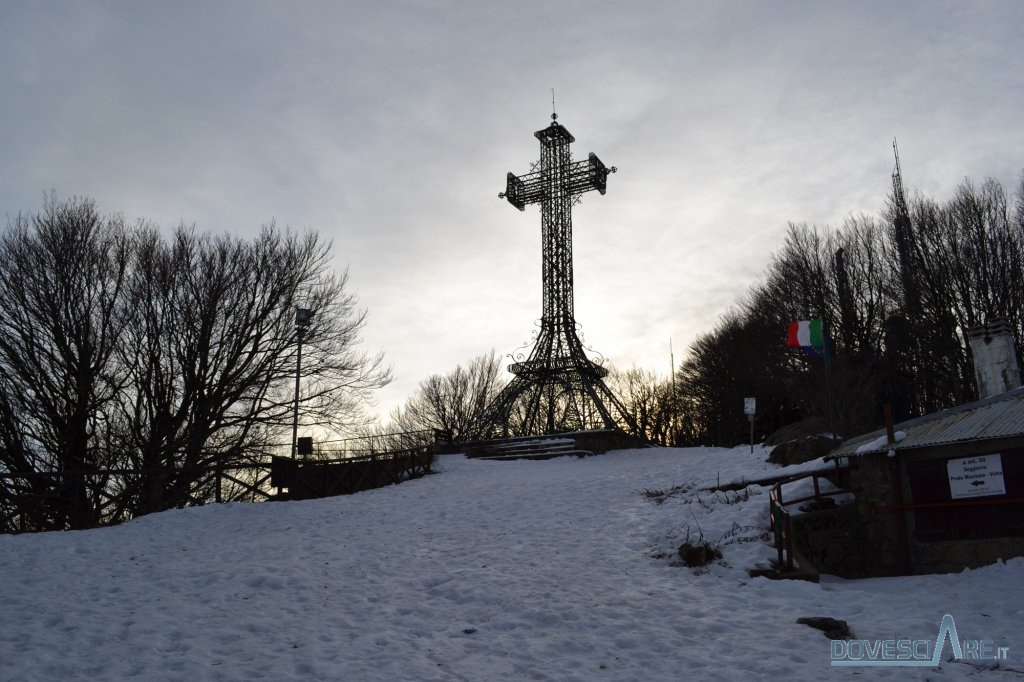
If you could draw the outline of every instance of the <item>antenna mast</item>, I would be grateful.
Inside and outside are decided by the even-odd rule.
[[[892,144],[895,158],[895,167],[892,175],[892,179],[894,194],[897,210],[903,214],[908,215],[908,211],[906,202],[897,143],[895,137]]]
[[[675,373],[674,354],[672,344],[672,340],[670,337],[669,341],[670,349],[670,357],[671,369],[670,376],[671,380],[672,396],[674,401],[676,395],[675,380]]]
[[[904,307],[907,318],[915,319],[919,308],[919,298],[914,270],[913,254],[914,244],[913,228],[905,195],[897,143],[894,137],[893,146],[895,161],[895,166],[892,176],[893,197],[895,214],[893,218],[894,233],[899,261],[900,274],[904,297]]]

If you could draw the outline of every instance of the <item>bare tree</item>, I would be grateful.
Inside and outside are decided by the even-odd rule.
[[[301,411],[305,423],[339,431],[353,426],[369,393],[389,380],[380,355],[369,357],[358,350],[358,333],[365,322],[365,311],[356,310],[354,298],[346,289],[347,276],[337,277],[328,272],[329,248],[313,232],[300,237],[268,226],[252,241],[196,235],[193,229],[179,228],[168,245],[152,232],[141,239],[130,291],[139,311],[139,322],[124,344],[124,360],[133,380],[120,405],[122,422],[128,425],[125,453],[133,465],[149,472],[125,498],[128,514],[138,514],[210,498],[211,466],[230,467],[246,464],[289,442],[298,345],[293,320],[296,305],[314,311],[303,345]]]
[[[970,349],[966,336],[966,330],[997,316],[1007,318],[1017,333],[1018,349],[1023,339],[1020,330],[1024,315],[1024,295],[1019,283],[1024,275],[1024,230],[1020,205],[1024,184],[1014,201],[997,181],[988,178],[980,187],[965,179],[945,205],[920,196],[910,202],[909,219],[913,226],[914,240],[907,256],[919,296],[917,304],[904,311],[906,335],[911,341],[901,345],[913,348],[912,366],[908,373],[913,374],[917,412],[928,412],[972,399],[975,395]],[[889,215],[890,229],[894,231],[895,218]]]
[[[393,428],[402,431],[433,429],[441,432],[454,441],[469,441],[485,437],[488,425],[483,421],[488,407],[503,387],[500,377],[501,371],[501,361],[493,349],[487,354],[479,356],[470,361],[466,367],[459,365],[449,373],[432,375],[421,382],[415,394],[398,410],[392,415]]]
[[[330,271],[330,246],[313,233],[299,235],[268,225],[252,240],[202,235],[182,226],[166,241],[155,228],[141,223],[128,227],[120,216],[101,217],[90,200],[49,200],[40,216],[14,218],[0,240],[0,467],[24,477],[6,479],[0,503],[33,528],[80,528],[213,498],[214,470],[252,463],[271,450],[289,445],[298,349],[294,312],[297,305],[314,311],[303,340],[301,411],[305,424],[339,431],[366,421],[362,408],[372,391],[390,380],[381,355],[370,356],[359,350],[359,334],[367,318],[348,289],[347,277]]]
[[[791,223],[783,246],[772,256],[765,277],[715,329],[699,337],[677,375],[690,435],[702,442],[727,443],[735,441],[739,426],[734,406],[740,398],[740,378],[760,398],[767,391],[781,423],[803,416],[825,415],[825,378],[830,379],[839,433],[851,433],[875,426],[881,418],[883,402],[895,403],[897,415],[907,417],[965,402],[975,396],[966,330],[997,315],[1011,320],[1020,350],[1024,297],[1024,187],[1024,177],[1013,200],[996,180],[987,180],[979,187],[965,180],[946,204],[919,197],[910,202],[905,214],[896,216],[894,199],[880,222],[866,216],[851,218],[836,232]],[[784,325],[791,320],[822,318],[833,343],[829,367],[782,346]]]
[[[102,515],[104,479],[89,474],[111,462],[106,446],[112,426],[104,417],[105,411],[125,385],[125,377],[118,371],[116,352],[130,312],[126,306],[125,283],[131,257],[131,241],[121,216],[101,217],[90,200],[74,199],[60,203],[51,195],[45,201],[43,211],[34,217],[18,215],[0,237],[0,376],[6,397],[0,404],[7,429],[5,435],[4,465],[11,473],[53,472],[45,487],[36,482],[36,500],[42,507],[32,511],[38,521],[59,527],[82,528],[96,524]]]
[[[664,445],[672,445],[674,420],[676,409],[673,399],[670,380],[659,378],[656,372],[635,367],[628,370],[620,370],[613,367],[606,380],[609,390],[618,397],[623,407],[636,426],[636,433],[648,443]],[[625,424],[621,424],[622,429],[633,428]]]

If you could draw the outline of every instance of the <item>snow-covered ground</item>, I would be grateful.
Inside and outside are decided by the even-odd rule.
[[[1024,671],[1024,558],[955,575],[844,581],[826,576],[821,584],[749,578],[744,569],[773,555],[759,537],[768,508],[766,488],[715,494],[698,490],[719,481],[757,478],[772,469],[760,449],[637,449],[583,459],[489,462],[443,455],[433,476],[361,494],[306,502],[216,505],[156,514],[111,529],[0,537],[0,680],[660,680],[715,679],[815,680],[827,678],[890,679],[1017,679],[1007,668]],[[953,615],[961,638],[988,639],[1010,649],[1002,670],[980,671],[977,666],[948,660],[938,668],[830,668],[830,642],[822,632],[794,622],[800,616],[828,616],[847,620],[859,639],[934,639],[946,613]],[[723,560],[697,572],[668,557],[687,535],[721,543]],[[644,491],[672,491],[654,498]]]

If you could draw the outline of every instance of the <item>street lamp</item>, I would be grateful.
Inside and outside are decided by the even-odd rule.
[[[301,360],[302,342],[304,334],[309,326],[312,315],[312,311],[308,309],[296,307],[295,324],[298,342],[295,387],[295,394],[293,422],[292,457],[294,461],[297,457],[297,447],[298,439],[297,435],[298,423],[299,397],[301,369]]]

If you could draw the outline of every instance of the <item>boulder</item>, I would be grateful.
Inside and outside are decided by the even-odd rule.
[[[783,466],[798,464],[817,459],[829,453],[839,443],[834,443],[830,436],[822,435],[813,435],[788,441],[775,446],[768,457],[768,461]]]

